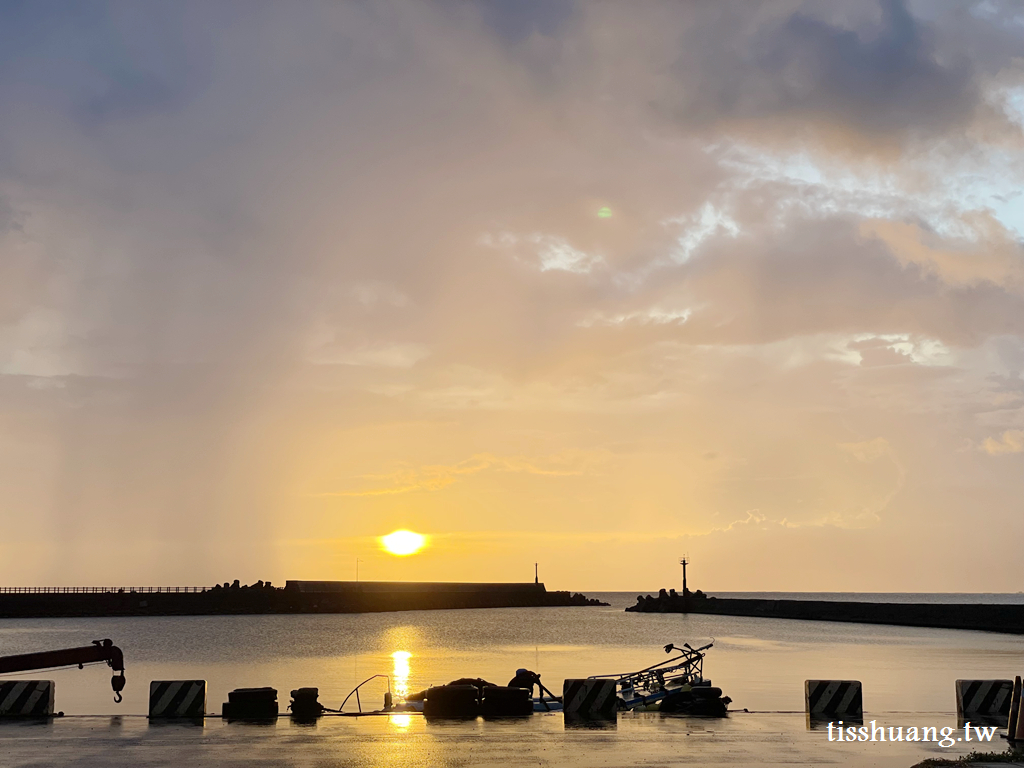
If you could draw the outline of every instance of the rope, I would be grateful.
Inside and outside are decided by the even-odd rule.
[[[62,670],[83,668],[86,666],[93,666],[108,663],[105,661],[96,661],[94,662],[85,662],[81,664],[73,664],[56,667],[47,667],[43,669],[54,671],[58,671]],[[20,671],[4,672],[0,673],[0,676],[13,675],[20,675],[33,670],[22,670]]]

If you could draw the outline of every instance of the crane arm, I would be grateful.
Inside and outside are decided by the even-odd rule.
[[[114,645],[110,639],[99,641],[93,641],[93,645],[67,649],[0,657],[0,674],[85,664],[105,661],[116,673],[110,681],[115,694],[115,701],[121,702],[120,692],[125,684],[123,653],[120,648]]]

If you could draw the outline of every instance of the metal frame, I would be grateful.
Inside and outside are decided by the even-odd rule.
[[[672,689],[687,685],[693,686],[705,684],[703,677],[703,660],[707,650],[713,646],[714,638],[710,643],[695,649],[685,642],[681,649],[673,644],[665,645],[665,653],[680,652],[678,656],[635,672],[614,674],[592,675],[590,679],[601,678],[615,679],[624,704],[628,710],[652,704],[668,696]]]
[[[388,682],[388,693],[391,694],[392,692],[389,675],[384,674],[375,674],[362,682],[353,689],[346,697],[337,711],[342,712],[346,703],[352,697],[353,693],[356,697],[359,713],[362,714],[361,703],[359,693],[359,689],[368,682],[377,678],[385,678]]]

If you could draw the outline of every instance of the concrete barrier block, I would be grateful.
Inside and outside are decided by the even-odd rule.
[[[1011,680],[999,679],[995,680],[956,680],[955,684],[957,717],[961,728],[966,721],[982,724],[991,724],[1003,726],[1008,722],[1014,682]]]
[[[829,720],[845,717],[863,717],[862,689],[860,681],[844,680],[805,680],[805,702],[806,712],[812,719]]]
[[[608,679],[565,679],[563,685],[563,711],[567,717],[610,719],[616,717],[617,707],[617,694],[616,681]]]
[[[55,686],[54,681],[28,680],[8,680],[0,682],[0,717],[29,717],[50,716],[54,714]]]
[[[185,681],[152,681],[150,686],[149,705],[149,718],[200,718],[205,715],[206,705],[206,680],[187,680]]]
[[[1022,679],[1020,675],[1015,676],[1012,690],[1009,716],[1007,726],[1007,737],[1009,738],[1011,734],[1015,735],[1018,723],[1021,697],[1022,687]]]

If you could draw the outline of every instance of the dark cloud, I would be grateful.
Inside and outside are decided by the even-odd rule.
[[[0,195],[0,235],[9,230],[21,229],[21,218],[18,212],[10,202],[4,197]]]
[[[30,96],[39,104],[57,104],[86,130],[105,121],[171,113],[183,107],[208,84],[212,62],[212,41],[226,30],[227,14],[188,3],[165,6],[156,4],[43,2],[5,4],[0,25],[0,94],[13,98]],[[237,13],[251,13],[238,4]]]
[[[985,14],[963,4],[911,4],[898,0],[871,3],[779,1],[775,2],[645,5],[643,31],[638,30],[636,9],[593,3],[581,11],[585,22],[573,27],[559,64],[547,69],[547,77],[560,78],[594,95],[642,102],[686,132],[698,132],[710,139],[726,131],[762,140],[800,142],[826,138],[830,144],[877,151],[940,135],[956,138],[969,126],[981,122],[1010,129],[997,104],[989,104],[991,80],[1012,70],[1024,50],[1024,40],[1003,5],[1003,14]],[[641,82],[633,76],[642,69],[648,76]]]
[[[504,40],[510,43],[517,43],[529,37],[534,33],[545,36],[556,36],[564,31],[573,12],[574,3],[570,0],[483,0],[475,5],[479,9],[486,24],[491,28]]]
[[[683,82],[690,86],[679,115],[685,120],[788,119],[824,121],[874,135],[942,132],[954,123],[962,125],[972,117],[981,96],[970,60],[960,55],[943,62],[928,24],[914,17],[901,0],[882,0],[879,20],[858,29],[834,23],[801,9],[781,19],[770,19],[753,28],[746,24],[746,34],[728,36],[726,44],[715,36],[716,49],[700,48],[697,61],[685,49],[676,65]]]

